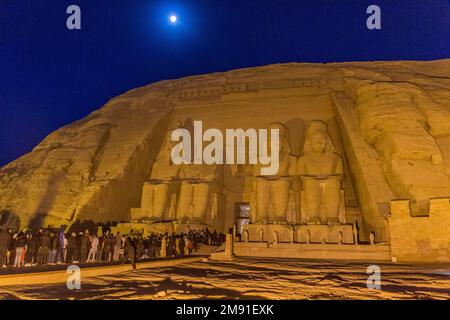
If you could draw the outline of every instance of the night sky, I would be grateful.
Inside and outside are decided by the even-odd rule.
[[[0,0],[0,166],[29,151],[48,134],[66,124],[82,118],[114,97],[130,89],[161,80],[211,72],[283,62],[327,62],[381,60],[426,60],[450,58],[450,0],[358,0],[188,0],[182,1],[120,0]],[[382,29],[369,31],[366,27],[366,8],[372,4],[380,5],[382,12]],[[66,28],[66,8],[72,4],[80,5],[82,30],[71,31]],[[170,13],[177,13],[179,22],[172,26],[169,21]]]

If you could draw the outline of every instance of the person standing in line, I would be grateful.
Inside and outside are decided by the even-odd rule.
[[[179,257],[181,255],[180,248],[180,238],[177,234],[177,236],[175,236],[175,257]]]
[[[57,234],[52,233],[50,240],[50,244],[49,259],[49,264],[52,265],[56,264],[57,260],[57,256],[60,244],[59,237]]]
[[[185,253],[185,238],[183,232],[179,237],[179,248],[180,256],[183,257],[184,257]]]
[[[27,249],[26,266],[31,266],[37,264],[37,257],[39,246],[39,242],[38,233],[34,234],[30,232],[27,241]]]
[[[73,263],[78,259],[77,244],[77,237],[76,233],[73,232],[69,238],[68,237],[67,245],[67,249],[66,262],[69,263]]]
[[[15,257],[13,265],[15,267],[21,267],[24,265],[23,256],[24,251],[26,246],[26,241],[25,234],[21,231],[16,235],[15,248]]]
[[[15,247],[17,234],[14,234],[11,229],[9,229],[7,230],[10,236],[11,242],[10,240],[10,245],[8,249],[7,258],[7,265],[11,265],[12,266],[14,265],[15,257],[15,252],[16,254]]]
[[[126,259],[123,260],[126,261],[130,260],[130,262],[132,266],[132,271],[136,271],[136,265],[135,261],[136,257],[136,252],[133,241],[132,241],[131,237],[127,237],[125,242],[124,255],[124,257],[126,253]]]
[[[64,263],[65,261],[65,255],[67,242],[63,230],[62,232],[62,229],[56,237],[58,242],[58,247],[56,257],[56,263],[59,264]]]
[[[36,234],[34,238],[36,246],[35,254],[34,255],[33,264],[36,265],[38,264],[38,260],[39,254],[41,247],[41,239],[43,235],[43,229],[39,229],[39,230]]]
[[[158,235],[155,243],[156,243],[155,251],[156,257],[157,258],[161,257],[162,240],[164,236],[160,234],[161,235]]]
[[[185,255],[188,256],[190,255],[192,248],[192,242],[189,235],[188,234],[185,238]]]
[[[144,254],[143,258],[146,259],[148,259],[150,256],[149,247],[150,237],[148,236],[145,238],[143,238]]]
[[[47,262],[49,265],[53,265],[54,256],[53,247],[55,236],[53,232],[50,232],[49,234],[50,242],[47,259]]]
[[[115,238],[115,245],[113,251],[114,249],[113,256],[113,261],[119,261],[120,257],[121,248],[123,248],[122,243],[122,237],[120,234],[120,232],[117,232]]]
[[[8,250],[11,241],[9,233],[6,230],[2,229],[0,231],[0,267],[6,268],[7,266],[7,260]]]
[[[24,266],[27,267],[31,266],[32,258],[33,255],[32,250],[31,244],[32,233],[29,231],[27,231],[25,237],[25,242],[26,250],[24,258]]]
[[[87,259],[88,251],[90,249],[90,245],[89,238],[88,234],[80,232],[80,263],[85,263]]]
[[[150,251],[150,258],[156,258],[157,256],[156,249],[157,251],[158,243],[158,238],[157,234],[152,234],[150,241],[149,247]]]
[[[127,237],[124,235],[122,235],[120,243],[119,260],[123,260],[123,259],[125,256],[125,246]],[[136,250],[136,246],[135,244],[135,248]]]
[[[103,235],[99,237],[98,238],[98,243],[96,256],[95,260],[98,262],[104,261],[103,260],[103,256],[106,242],[105,240],[105,236]]]
[[[48,256],[50,245],[50,238],[47,232],[43,232],[42,235],[40,243],[40,245],[37,262],[40,266],[41,265],[47,264],[48,260]]]
[[[109,253],[107,261],[109,261],[107,262],[113,261],[114,256],[114,252],[119,250],[116,250],[116,238],[111,232],[108,238],[108,243]]]
[[[111,253],[110,244],[110,236],[112,235],[106,235],[105,239],[104,240],[105,243],[103,253],[104,254],[103,261],[109,262],[109,257]]]
[[[91,238],[91,247],[89,251],[87,262],[89,263],[92,262],[96,262],[96,257],[99,241],[98,237],[94,234]]]
[[[145,251],[144,242],[144,241],[141,235],[139,235],[136,242],[136,260],[139,261],[143,256]]]
[[[156,245],[156,241],[154,235],[152,234],[149,239],[148,242],[148,256],[149,258],[153,258],[156,257],[155,247]]]
[[[212,234],[211,245],[216,246],[217,246],[218,241],[217,240],[217,232],[215,229]]]
[[[172,255],[174,255],[173,249],[175,244],[174,245],[174,241],[173,234],[168,237],[167,246],[167,255],[168,257],[172,257]]]
[[[193,251],[197,252],[199,247],[199,241],[200,241],[196,235],[194,235],[192,240],[193,244]],[[192,254],[192,251],[191,252]]]

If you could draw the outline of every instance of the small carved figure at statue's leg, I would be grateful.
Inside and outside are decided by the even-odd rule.
[[[273,242],[274,244],[278,244],[279,242],[278,232],[276,231],[274,231],[273,234]]]
[[[261,179],[256,182],[256,223],[262,223],[264,224],[268,222],[268,215],[270,200],[270,186],[269,181],[265,180],[266,179]]]
[[[342,244],[343,242],[343,235],[342,231],[339,231],[338,236],[338,244]]]
[[[339,180],[335,179],[329,179],[326,183],[326,207],[327,225],[335,225],[340,224],[339,217],[341,201],[341,185]]]
[[[311,238],[311,234],[309,228],[306,233],[306,244],[310,244]]]
[[[281,223],[285,223],[287,220],[287,209],[289,197],[289,181],[284,179],[282,180],[276,180],[271,183],[272,195],[272,202],[274,206],[274,215],[268,218],[274,222]]]
[[[356,220],[353,225],[353,232],[354,244],[357,245],[358,245],[359,240],[358,233],[358,228]]]
[[[327,196],[326,181],[320,180],[322,181],[318,181],[319,185],[320,204],[319,208],[320,216],[320,221],[322,225],[327,224],[327,210],[328,212],[327,205]]]
[[[248,230],[245,230],[243,236],[243,240],[244,242],[248,242],[249,238],[249,234]]]
[[[320,213],[320,205],[321,201],[320,196],[320,189],[319,182],[312,180],[304,180],[304,188],[305,192],[308,211],[308,224],[321,224]]]
[[[370,245],[374,245],[375,243],[375,233],[373,232],[371,232],[369,237]]]

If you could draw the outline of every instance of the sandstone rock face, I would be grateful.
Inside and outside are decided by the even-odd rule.
[[[78,220],[96,222],[129,221],[131,208],[140,208],[144,183],[152,178],[151,168],[157,158],[168,131],[176,122],[187,123],[201,119],[205,128],[265,128],[275,121],[283,124],[289,131],[291,153],[298,158],[302,157],[306,131],[312,120],[326,123],[336,154],[343,159],[343,176],[342,185],[348,222],[358,221],[362,238],[367,240],[372,232],[379,241],[389,241],[388,222],[391,200],[410,200],[411,217],[429,214],[429,199],[450,197],[450,60],[428,61],[314,64],[291,63],[244,69],[159,82],[129,92],[113,99],[100,109],[83,119],[60,129],[51,134],[29,153],[0,169],[0,211],[20,219],[20,225],[68,225]],[[223,197],[227,198],[220,222],[224,230],[234,224],[235,203],[242,201],[250,203],[249,181],[236,182],[225,175]],[[302,220],[293,213],[292,222]],[[299,192],[300,186],[296,185],[293,192]]]
[[[141,89],[132,91],[111,101],[100,110],[94,112],[84,119],[64,127],[51,134],[28,154],[9,164],[1,169],[0,206],[1,210],[17,215],[24,226],[35,223],[49,225],[66,225],[76,218],[102,222],[126,219],[129,207],[140,200],[139,191],[151,165],[152,158],[158,145],[159,132],[164,130],[164,119],[171,109],[167,98],[171,91],[171,85],[159,84],[149,91]]]

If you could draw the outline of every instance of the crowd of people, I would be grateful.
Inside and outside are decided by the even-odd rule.
[[[215,231],[211,232],[207,229],[190,231],[186,233],[170,234],[153,233],[145,237],[140,234],[121,235],[120,232],[107,232],[101,235],[88,233],[90,231],[66,233],[42,228],[38,232],[25,231],[13,232],[9,229],[0,229],[0,267],[6,268],[10,266],[16,268],[44,265],[90,263],[103,262],[120,262],[124,263],[130,261],[135,270],[135,262],[141,260],[161,257],[161,253],[165,253],[167,257],[181,257],[191,255],[193,251],[198,251],[201,245],[211,245],[218,246],[225,241],[225,235]],[[161,250],[164,244],[166,250]]]

